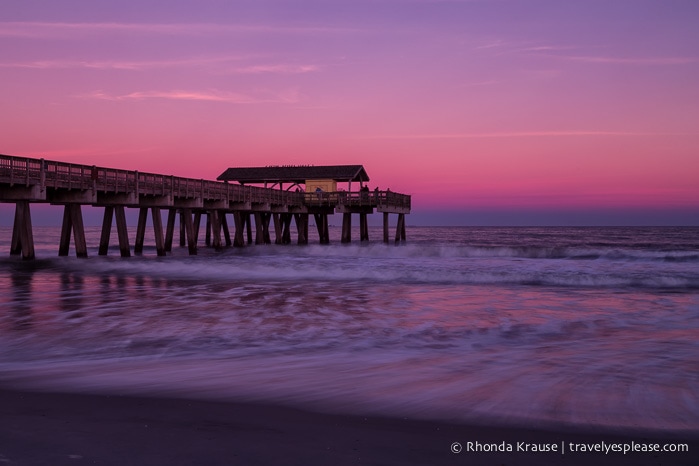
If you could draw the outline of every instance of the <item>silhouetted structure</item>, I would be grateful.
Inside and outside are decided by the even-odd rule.
[[[396,242],[405,240],[405,214],[410,212],[411,196],[385,191],[362,189],[358,192],[317,189],[307,192],[249,186],[244,183],[272,183],[281,188],[285,182],[309,187],[328,180],[335,189],[337,182],[359,182],[362,188],[369,179],[362,165],[321,167],[290,166],[227,170],[219,179],[228,174],[225,182],[196,179],[4,155],[0,155],[0,202],[14,202],[16,206],[10,253],[29,259],[35,257],[30,208],[30,203],[47,203],[65,206],[58,255],[68,255],[71,233],[77,257],[87,257],[87,251],[81,209],[82,204],[105,207],[99,255],[107,254],[112,224],[115,216],[121,255],[125,257],[131,255],[125,213],[125,207],[140,209],[133,253],[142,254],[148,213],[151,209],[157,253],[162,256],[171,250],[176,220],[179,214],[180,246],[188,246],[190,254],[196,254],[202,214],[206,214],[206,244],[218,248],[225,246],[244,246],[247,232],[247,244],[252,243],[252,217],[256,223],[256,244],[271,243],[269,226],[272,220],[275,233],[275,244],[291,243],[290,225],[295,219],[299,244],[307,244],[309,215],[314,215],[321,243],[329,243],[328,214],[343,213],[342,242],[350,241],[351,213],[360,213],[360,240],[368,240],[366,216],[375,210],[384,214],[384,242],[389,242],[388,213],[398,214]],[[235,230],[231,239],[227,219],[228,213],[233,215]],[[167,223],[163,229],[161,209],[168,209]],[[244,184],[231,184],[232,179]]]

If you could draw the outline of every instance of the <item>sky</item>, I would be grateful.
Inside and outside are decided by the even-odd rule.
[[[699,21],[699,3],[695,0],[298,0],[137,0],[24,0],[0,5],[0,153],[214,180],[227,167],[287,164],[363,164],[371,179],[368,185],[413,195],[413,211],[407,223],[431,225],[699,225]],[[7,204],[0,209],[5,225],[12,212]]]

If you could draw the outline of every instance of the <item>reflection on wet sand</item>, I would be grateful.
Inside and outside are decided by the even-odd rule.
[[[83,317],[85,313],[83,307],[83,299],[84,277],[79,273],[62,272],[60,275],[60,295],[59,306],[61,311],[67,314],[68,318],[73,319],[78,319]]]
[[[32,281],[34,273],[32,269],[22,272],[11,273],[12,292],[11,305],[11,321],[13,330],[30,330],[33,324],[31,294]]]

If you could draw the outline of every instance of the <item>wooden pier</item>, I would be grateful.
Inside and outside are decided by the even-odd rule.
[[[274,244],[291,244],[291,222],[296,222],[297,244],[308,244],[309,215],[313,215],[321,244],[329,244],[328,215],[343,213],[342,242],[351,242],[351,216],[358,213],[360,220],[360,241],[368,241],[367,215],[376,212],[383,213],[383,241],[389,243],[389,214],[398,214],[394,242],[405,241],[405,214],[410,213],[411,197],[407,195],[386,191],[320,191],[283,190],[281,181],[276,188],[233,184],[227,181],[215,181],[67,163],[40,159],[0,155],[0,202],[16,204],[10,253],[28,259],[35,258],[30,206],[33,202],[65,206],[58,255],[68,255],[71,237],[77,257],[88,257],[81,207],[87,205],[105,208],[98,255],[107,255],[113,220],[116,224],[121,257],[131,256],[125,208],[139,208],[134,254],[142,254],[149,209],[151,214],[157,253],[160,257],[172,250],[176,222],[179,218],[180,246],[188,248],[189,254],[196,255],[202,215],[206,217],[205,244],[216,249],[253,243],[252,222],[256,223],[254,244],[271,244],[270,223],[274,231]],[[227,218],[231,214],[235,227],[231,236]],[[167,210],[167,220],[163,227],[162,210]]]

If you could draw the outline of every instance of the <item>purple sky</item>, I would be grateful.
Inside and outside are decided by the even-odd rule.
[[[545,1],[530,0],[176,1],[26,1],[3,3],[0,24],[0,105],[0,153],[212,179],[228,167],[280,164],[364,164],[374,186],[412,194],[414,209],[409,221],[418,224],[507,225],[699,225],[699,2],[667,0]],[[11,206],[0,206],[0,225],[11,223]],[[53,213],[36,208],[40,221],[53,222]]]

